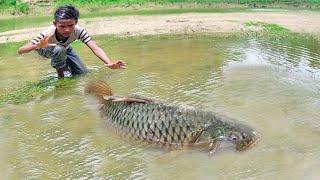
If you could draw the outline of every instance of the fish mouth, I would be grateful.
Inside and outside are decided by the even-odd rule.
[[[250,142],[250,143],[247,144],[243,146],[242,144],[237,145],[236,148],[238,151],[245,151],[250,149],[256,145],[261,139],[261,134],[260,134],[256,132],[254,132],[255,136],[253,138]]]

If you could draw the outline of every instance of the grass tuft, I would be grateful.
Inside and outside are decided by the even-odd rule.
[[[38,82],[27,82],[26,84],[21,87],[14,90],[9,90],[5,93],[0,95],[0,107],[5,105],[6,104],[19,104],[28,102],[36,98],[37,97],[41,96],[46,93],[44,92],[49,92],[54,90],[68,88],[73,85],[76,81],[76,79],[74,78],[66,78],[58,80],[58,79],[54,77],[50,77],[45,79]]]
[[[271,24],[263,22],[257,21],[258,22],[250,21],[249,22],[245,22],[245,27],[261,27],[263,31],[266,31],[272,33],[287,33],[291,32],[290,30],[277,24]]]

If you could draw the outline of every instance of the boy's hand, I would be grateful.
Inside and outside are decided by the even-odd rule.
[[[105,64],[105,66],[110,68],[111,69],[125,69],[126,67],[126,63],[124,61],[120,60],[117,61],[113,63],[107,64]]]
[[[40,43],[35,44],[36,49],[39,49],[44,48],[48,46],[56,46],[56,44],[49,44],[49,42],[52,38],[52,36],[47,36],[45,37],[38,42]]]

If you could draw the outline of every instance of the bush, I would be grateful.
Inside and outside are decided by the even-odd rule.
[[[26,14],[28,14],[29,9],[29,5],[26,3],[20,3],[15,6],[16,11]]]
[[[28,14],[30,8],[29,7],[28,3],[24,2],[21,2],[21,0],[0,0],[0,9],[4,10],[6,9],[12,11],[10,10],[14,11],[11,13],[13,14],[19,13]]]
[[[15,0],[0,0],[0,5],[4,5],[15,6],[17,3],[17,1]]]

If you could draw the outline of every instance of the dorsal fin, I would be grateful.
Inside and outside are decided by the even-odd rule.
[[[147,103],[154,102],[150,99],[142,98],[127,96],[121,96],[123,97],[115,96],[104,96],[104,99],[108,101],[109,100],[110,100],[114,102],[120,102],[135,103]]]
[[[85,93],[93,95],[99,99],[102,104],[104,101],[108,101],[110,100],[116,102],[138,103],[146,103],[155,102],[151,99],[137,96],[113,96],[112,90],[108,84],[100,80],[96,80],[88,83],[85,89]]]
[[[113,95],[112,91],[109,85],[106,83],[100,80],[90,81],[86,86],[85,91],[86,94],[90,94],[96,96],[102,103],[104,99],[104,97],[111,96]]]

